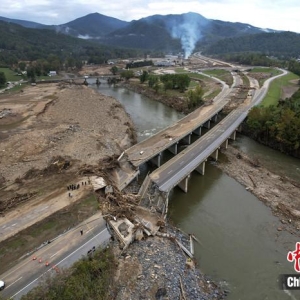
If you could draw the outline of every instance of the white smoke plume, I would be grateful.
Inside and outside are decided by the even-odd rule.
[[[192,13],[188,13],[183,16],[183,22],[177,23],[172,22],[172,24],[169,24],[171,34],[173,38],[177,38],[181,40],[182,49],[184,50],[184,55],[187,59],[192,53],[195,48],[196,44],[202,37],[201,30],[201,26],[205,25],[206,21],[201,15],[196,14]]]

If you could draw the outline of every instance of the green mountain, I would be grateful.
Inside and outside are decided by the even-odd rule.
[[[90,60],[90,62],[99,63],[111,58],[124,57],[129,57],[137,54],[136,50],[131,50],[118,48],[114,48],[110,46],[101,45],[92,41],[88,41],[63,34],[50,29],[38,29],[26,28],[16,24],[0,21],[0,65],[6,65],[10,66],[18,63],[19,60],[32,61],[39,59],[48,59],[50,56],[55,57],[62,63],[68,59],[84,61],[82,60]]]
[[[97,13],[93,13],[64,24],[56,26],[52,26],[56,29],[55,30],[66,34],[86,39],[90,39],[97,38],[107,35],[116,30],[123,28],[128,25],[128,22],[124,21]]]
[[[24,20],[12,19],[7,18],[3,17],[0,16],[0,21],[4,21],[4,22],[17,24],[27,28],[44,28],[48,26],[38,23]]]
[[[231,53],[254,52],[260,52],[270,56],[283,57],[292,57],[296,58],[300,56],[300,34],[295,33],[291,32],[277,32],[273,33],[264,33],[242,36],[234,38],[226,38],[213,43],[205,49],[204,53],[214,55]]]
[[[177,53],[183,51],[186,57],[195,51],[205,51],[206,54],[222,54],[226,53],[250,51],[262,52],[271,55],[290,57],[299,57],[299,42],[298,44],[299,35],[295,33],[285,32],[281,32],[269,29],[263,29],[252,26],[248,24],[227,22],[208,19],[199,14],[190,12],[190,13],[175,15],[155,15],[129,22],[122,21],[118,19],[96,13],[90,14],[72,21],[65,24],[49,26],[31,22],[9,19],[10,25],[13,22],[21,22],[23,27],[48,28],[47,35],[52,37],[55,32],[64,34],[68,36],[78,37],[85,41],[83,45],[77,41],[83,47],[88,44],[88,41],[93,41],[109,47],[133,48],[145,51],[151,51],[170,52]],[[77,48],[76,46],[71,52],[76,54]],[[38,45],[39,39],[35,47],[45,47]],[[45,41],[45,45],[49,45],[50,41]],[[6,38],[4,43],[11,43]],[[0,42],[4,40],[1,35]],[[56,47],[53,45],[48,50]],[[21,37],[25,44],[24,37]],[[73,39],[70,43],[74,43]],[[68,48],[67,44],[64,48]],[[50,34],[51,29],[53,33]],[[67,38],[65,42],[69,41]]]

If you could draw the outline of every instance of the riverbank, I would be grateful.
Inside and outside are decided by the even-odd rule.
[[[111,167],[105,158],[117,156],[135,141],[135,131],[132,121],[119,102],[110,97],[102,95],[84,86],[64,84],[43,84],[35,86],[29,86],[19,93],[12,95],[4,95],[0,100],[0,108],[6,115],[1,119],[2,133],[0,146],[1,160],[0,186],[1,204],[1,224],[5,224],[22,212],[26,211],[31,214],[34,207],[42,203],[52,207],[44,210],[44,219],[28,228],[18,228],[19,233],[1,243],[2,252],[0,258],[5,264],[6,269],[10,268],[18,258],[41,244],[50,237],[54,237],[75,224],[85,216],[98,209],[101,200],[88,185],[73,193],[72,197],[68,196],[67,185],[79,182],[84,178],[82,173],[108,175]],[[120,254],[118,242],[114,243],[116,258],[119,267],[115,282],[120,299],[145,299],[145,286],[150,296],[160,300],[167,296],[171,299],[179,299],[184,296],[188,299],[222,299],[223,295],[216,285],[202,274],[171,239],[159,237],[148,237],[131,245],[126,251],[126,256]],[[60,226],[55,226],[58,219],[66,221]],[[134,283],[135,290],[129,291],[125,289]],[[183,237],[170,228],[169,231],[174,232],[180,241]],[[136,268],[136,259],[139,259],[139,274]]]
[[[179,112],[186,114],[190,112],[190,110],[188,107],[187,97],[182,94],[182,97],[174,96],[175,95],[169,96],[167,93],[163,94],[159,93],[145,85],[142,84],[137,81],[132,80],[128,82],[122,82],[118,84],[118,85],[130,90],[136,93],[138,93],[147,97],[150,99],[160,102],[174,109]]]
[[[223,153],[228,157],[228,162],[218,163],[217,166],[228,175],[244,185],[247,190],[252,193],[268,206],[272,209],[273,214],[277,216],[281,220],[282,226],[278,228],[278,231],[285,230],[298,234],[298,230],[300,230],[300,183],[293,180],[285,176],[280,176],[263,166],[263,161],[259,162],[256,162],[254,157],[252,158],[231,146]],[[157,101],[161,101],[160,97],[147,88],[143,88],[137,84],[133,84],[127,83],[127,88],[132,89],[137,92],[147,96]],[[163,98],[164,104],[169,105],[168,101]],[[177,107],[171,106],[175,109]],[[186,113],[188,111],[182,110]]]
[[[286,230],[294,234],[299,235],[300,227],[300,184],[285,176],[281,176],[274,173],[264,166],[263,161],[259,161],[253,157],[248,156],[238,149],[237,149],[229,144],[228,149],[221,151],[226,157],[228,161],[219,162],[215,165],[220,169],[243,185],[244,185],[247,190],[252,193],[265,204],[270,207],[274,215],[278,217],[283,225],[277,228],[278,231]]]
[[[136,300],[145,299],[176,299],[202,300],[225,299],[227,294],[226,290],[224,291],[200,271],[193,260],[189,259],[180,247],[175,243],[174,237],[189,249],[189,241],[187,236],[169,225],[165,226],[165,233],[160,236],[147,237],[130,245],[125,251],[117,250],[115,254],[119,257],[118,264],[118,269],[115,280],[116,284],[115,289],[115,300],[132,299]],[[114,241],[115,245],[114,249],[118,249],[118,244]]]

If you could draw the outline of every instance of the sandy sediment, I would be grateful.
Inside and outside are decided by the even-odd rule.
[[[283,225],[277,230],[283,230],[285,229],[294,232],[298,232],[300,229],[300,184],[286,177],[280,176],[272,172],[263,166],[263,162],[259,162],[232,146],[229,146],[227,150],[223,152],[228,159],[228,162],[218,163],[217,166],[231,177],[235,179],[262,201],[271,208],[273,213],[281,219]]]
[[[65,157],[83,164],[95,164],[105,156],[120,153],[132,143],[131,139],[133,126],[131,120],[119,102],[111,97],[102,95],[91,89],[81,85],[69,85],[45,84],[25,89],[21,94],[0,99],[0,108],[11,109],[13,116],[18,115],[20,120],[27,115],[27,119],[20,123],[18,127],[5,129],[1,132],[4,137],[0,144],[0,161],[1,167],[0,176],[4,177],[7,183],[13,182],[16,178],[21,177],[31,168],[44,169],[48,164],[52,157],[60,156]],[[3,118],[0,122],[7,122],[8,118]]]

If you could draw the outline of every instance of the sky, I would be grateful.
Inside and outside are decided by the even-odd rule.
[[[198,13],[206,18],[232,22],[240,22],[249,24],[257,27],[281,30],[292,31],[300,33],[300,0],[246,0],[187,0],[183,1],[175,0],[114,0],[110,1],[96,0],[0,0],[0,16],[15,19],[27,20],[48,25],[56,25],[63,24],[91,13],[97,12],[104,15],[127,21],[137,20],[141,18],[157,14],[165,15],[170,14],[180,14],[190,12]]]

